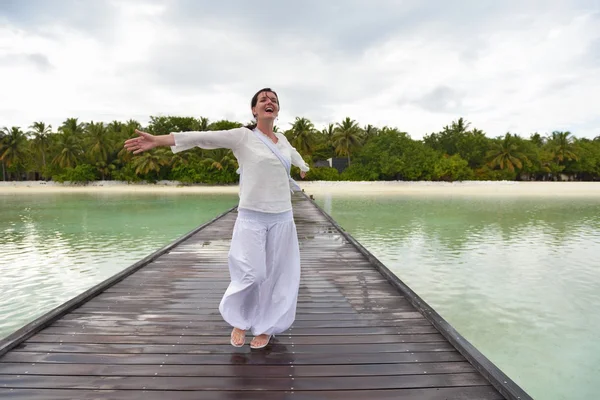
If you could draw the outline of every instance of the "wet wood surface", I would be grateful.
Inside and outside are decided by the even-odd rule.
[[[310,201],[298,194],[294,198],[294,212],[301,246],[302,276],[296,322],[288,331],[276,337],[264,350],[249,349],[250,335],[243,349],[229,345],[230,328],[221,318],[217,307],[229,281],[227,255],[236,212],[230,212],[169,251],[46,327],[0,358],[0,398],[13,399],[238,399],[500,399],[504,398],[370,263]]]

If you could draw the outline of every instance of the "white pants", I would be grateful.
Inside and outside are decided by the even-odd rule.
[[[238,215],[234,228],[231,246],[228,257],[231,282],[220,303],[219,310],[225,321],[234,327],[251,331],[253,335],[282,333],[291,326],[295,318],[300,278],[300,254],[296,228],[292,211],[277,214],[265,213],[238,208]]]

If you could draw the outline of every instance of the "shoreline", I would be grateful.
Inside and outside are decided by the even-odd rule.
[[[600,199],[600,182],[560,182],[482,181],[443,182],[423,181],[384,181],[366,182],[332,181],[297,181],[308,195],[338,194],[367,196],[378,195],[427,195],[468,195],[521,196],[596,197]],[[131,183],[115,181],[97,181],[86,184],[74,184],[38,181],[17,181],[13,182],[0,182],[0,195],[47,193],[143,193],[170,194],[238,194],[239,185],[185,185],[172,181],[160,181],[155,184],[147,183]]]

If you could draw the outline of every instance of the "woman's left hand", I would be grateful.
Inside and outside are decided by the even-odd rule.
[[[307,174],[303,171],[300,171],[300,175],[302,179],[304,179],[306,175]]]

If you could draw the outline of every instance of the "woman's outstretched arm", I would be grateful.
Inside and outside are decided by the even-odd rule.
[[[213,149],[222,148],[235,149],[239,144],[243,138],[244,132],[243,128],[235,128],[230,130],[214,131],[200,131],[174,132],[167,135],[153,135],[149,133],[137,130],[135,131],[139,136],[126,141],[124,146],[127,150],[137,154],[160,146],[170,147],[174,153],[186,150],[195,147],[200,147],[206,149]]]

